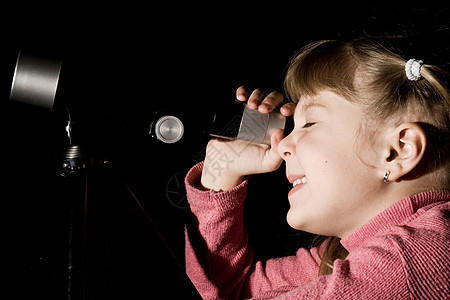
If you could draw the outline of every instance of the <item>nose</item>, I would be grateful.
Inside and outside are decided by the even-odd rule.
[[[281,158],[285,160],[287,159],[295,153],[295,147],[293,138],[292,133],[291,133],[280,141],[280,143],[278,147],[278,151]]]

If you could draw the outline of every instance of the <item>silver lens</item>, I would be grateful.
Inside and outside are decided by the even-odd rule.
[[[176,143],[181,139],[184,134],[184,126],[180,119],[174,116],[163,116],[156,122],[155,127],[155,132],[157,139],[158,139],[165,143]]]

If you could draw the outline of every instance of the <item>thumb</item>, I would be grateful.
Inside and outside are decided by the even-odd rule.
[[[276,150],[278,150],[278,146],[282,139],[285,137],[284,134],[283,130],[280,128],[279,128],[275,130],[274,131],[271,136],[271,148],[276,148]]]
[[[272,133],[271,138],[271,146],[266,153],[265,162],[266,168],[268,169],[267,172],[274,171],[279,168],[282,162],[282,159],[278,151],[278,147],[280,143],[280,142],[284,137],[284,133],[282,129],[277,129]]]

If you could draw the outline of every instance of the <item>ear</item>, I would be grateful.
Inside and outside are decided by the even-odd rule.
[[[420,125],[416,123],[403,123],[394,129],[388,140],[387,147],[389,150],[384,160],[386,168],[385,172],[390,171],[389,180],[394,181],[410,173],[420,162],[424,156],[426,145],[426,134]]]

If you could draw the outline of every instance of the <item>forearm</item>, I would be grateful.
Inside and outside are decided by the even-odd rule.
[[[226,177],[224,176],[218,179],[214,179],[209,175],[205,172],[204,172],[202,176],[202,178],[200,182],[200,188],[203,190],[208,191],[206,190],[211,190],[215,192],[220,192],[230,190],[243,182],[245,177],[243,176],[232,176]]]
[[[253,261],[253,255],[251,249],[247,246],[248,240],[246,234],[237,235],[233,232],[227,230],[223,232],[211,223],[210,225],[202,226],[198,227],[186,225],[186,244],[185,248],[186,272],[197,289],[204,299],[232,299],[240,295]],[[211,232],[215,232],[214,236],[220,238],[213,238]],[[229,242],[232,236],[233,242]]]
[[[225,192],[219,193],[212,191],[202,191],[195,188],[195,181],[199,180],[198,176],[188,176],[186,184],[192,216],[186,225],[186,271],[192,281],[204,298],[228,298],[234,293],[238,293],[241,286],[252,263],[253,256],[251,250],[248,246],[248,238],[244,229],[243,216],[244,200],[246,193],[247,181],[243,182],[235,188]],[[193,168],[190,173],[200,172],[201,164]]]
[[[217,145],[216,141],[212,141],[208,144],[207,148],[212,154],[207,155],[204,162],[200,180],[200,187],[204,190],[212,190],[216,192],[225,191],[230,190],[243,182],[244,176],[232,170],[235,169],[234,165],[238,163],[235,159],[230,159],[228,155],[222,153],[222,152]],[[219,152],[222,156],[214,155],[214,152]]]

